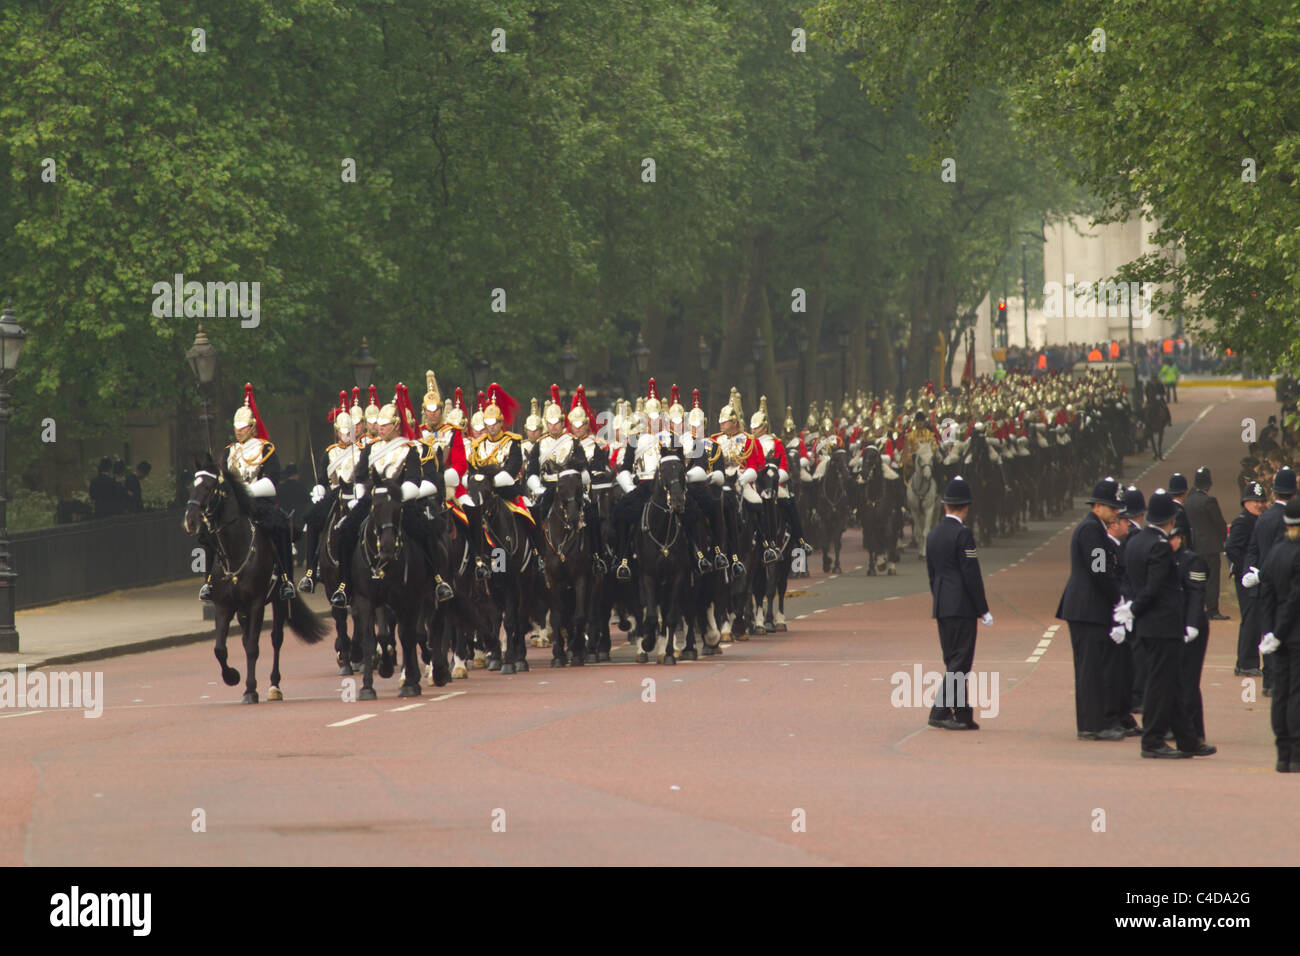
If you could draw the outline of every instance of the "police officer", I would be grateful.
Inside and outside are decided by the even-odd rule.
[[[1203,706],[1200,684],[1205,654],[1208,643],[1209,623],[1205,608],[1205,590],[1208,579],[1208,571],[1204,559],[1184,543],[1181,531],[1175,526],[1170,542],[1179,572],[1179,579],[1185,600],[1184,618],[1185,622],[1184,645],[1180,652],[1179,689],[1180,707],[1196,735],[1198,747],[1206,751],[1200,755],[1207,755],[1217,750],[1206,745]]]
[[[986,625],[994,623],[986,598],[973,535],[964,523],[970,509],[971,495],[968,483],[958,474],[949,482],[942,500],[946,514],[926,538],[926,556],[932,599],[932,615],[938,622],[939,636],[946,674],[929,718],[930,726],[953,730],[978,730],[970,705],[958,706],[959,698],[949,700],[949,693],[957,693],[956,681],[964,683],[973,665],[976,637],[976,618]]]
[[[1131,601],[1133,597],[1127,574],[1128,550],[1143,527],[1139,519],[1146,515],[1145,495],[1135,486],[1131,485],[1125,489],[1124,497],[1125,503],[1119,517],[1128,522],[1129,527],[1120,552],[1120,591],[1123,599]],[[1140,639],[1130,631],[1121,646],[1128,649],[1132,667],[1132,681],[1130,713],[1142,713],[1147,673],[1145,650]]]
[[[1167,490],[1177,505],[1176,520],[1176,526],[1183,536],[1183,543],[1190,548],[1193,543],[1193,533],[1190,524],[1190,520],[1185,508],[1185,502],[1189,489],[1186,477],[1180,473],[1173,473],[1170,478],[1169,485]]]
[[[1245,559],[1257,520],[1266,507],[1263,486],[1256,480],[1247,481],[1241,497],[1242,511],[1232,520],[1225,548],[1241,614],[1234,674],[1238,676],[1262,676],[1258,646],[1259,631],[1255,589],[1245,587],[1241,580],[1246,570]]]
[[[1259,619],[1264,635],[1259,646],[1274,676],[1271,716],[1278,752],[1276,771],[1281,772],[1300,772],[1300,621],[1294,601],[1289,598],[1300,585],[1300,499],[1292,498],[1283,510],[1284,537],[1271,550],[1259,574]]]
[[[1123,495],[1117,482],[1108,476],[1097,483],[1087,501],[1091,510],[1073,530],[1070,547],[1071,572],[1054,616],[1068,622],[1074,662],[1077,737],[1084,740],[1121,740],[1126,734],[1106,722],[1108,696],[1105,675],[1108,658],[1114,656],[1106,646],[1122,642],[1126,634],[1113,635],[1112,618],[1121,600],[1116,572],[1118,560],[1118,542],[1108,541],[1107,527],[1116,521],[1123,504]]]
[[[1255,525],[1244,561],[1247,569],[1240,580],[1244,587],[1254,589],[1258,584],[1258,572],[1276,541],[1281,538],[1284,526],[1283,515],[1285,505],[1295,496],[1297,489],[1297,479],[1293,470],[1285,466],[1275,472],[1273,484],[1273,504],[1262,513]],[[1270,659],[1265,657],[1263,669],[1263,694],[1270,697],[1273,684]],[[1257,625],[1252,637],[1260,633]]]
[[[1227,533],[1227,524],[1216,498],[1208,493],[1212,485],[1211,473],[1207,467],[1201,466],[1195,473],[1193,481],[1194,487],[1185,500],[1184,504],[1196,544],[1196,552],[1206,563],[1208,575],[1205,590],[1206,611],[1208,620],[1229,620],[1219,610],[1221,558]]]
[[[1186,758],[1213,753],[1213,748],[1197,743],[1196,734],[1179,702],[1180,655],[1186,634],[1185,604],[1173,551],[1168,538],[1175,526],[1178,507],[1172,497],[1161,487],[1148,500],[1148,524],[1137,536],[1127,556],[1127,572],[1134,598],[1117,609],[1115,619],[1133,630],[1145,641],[1149,665],[1145,702],[1141,756],[1153,758]],[[1172,727],[1178,747],[1174,749],[1165,744],[1165,735]]]

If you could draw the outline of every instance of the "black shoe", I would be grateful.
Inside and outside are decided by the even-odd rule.
[[[1262,670],[1258,668],[1234,668],[1234,676],[1250,676],[1257,677],[1262,676]]]
[[[764,549],[763,556],[763,560],[765,564],[774,564],[779,558],[779,554],[775,549],[769,546]]]
[[[1217,621],[1224,621],[1231,620],[1231,618],[1216,612],[1216,613],[1208,615],[1208,620]]]
[[[1287,772],[1296,773],[1300,773],[1300,762],[1290,762],[1287,766],[1289,767]]]
[[[1077,739],[1090,741],[1099,739],[1095,732],[1077,732]]]
[[[482,580],[487,580],[491,574],[490,570],[480,557],[475,562],[475,574],[477,579]]]
[[[732,568],[733,573],[738,576],[745,574],[745,564],[733,555]]]
[[[314,583],[312,574],[310,572],[298,582],[298,589],[303,593],[314,593]]]
[[[1151,750],[1143,749],[1140,755],[1144,758],[1171,759],[1186,758],[1190,758],[1194,755],[1190,752],[1180,751],[1164,745],[1162,748]]]
[[[1100,740],[1113,741],[1125,739],[1127,735],[1125,731],[1119,728],[1107,728],[1096,733],[1096,739]]]
[[[199,599],[202,601],[209,601],[212,599],[213,589],[210,581],[205,581],[200,590],[199,595]]]
[[[1279,760],[1276,764],[1276,772],[1283,773],[1292,772],[1291,767],[1293,766],[1286,761]],[[1296,764],[1295,767],[1300,768],[1300,764]]]
[[[1120,728],[1123,732],[1125,737],[1138,737],[1142,736],[1143,732],[1141,728],[1135,725],[1135,726],[1128,728]]]
[[[953,719],[940,721],[941,725],[944,729],[955,730],[979,730],[979,725],[973,720],[964,722]]]
[[[349,606],[344,584],[340,584],[331,596],[329,600],[330,606],[340,609],[345,609]]]
[[[631,573],[627,559],[622,559],[616,571],[616,576],[618,580],[627,581],[631,579]]]
[[[1194,750],[1182,751],[1191,756],[1199,757],[1212,755],[1217,753],[1217,747],[1203,743],[1199,743]]]
[[[1270,686],[1265,686],[1262,690],[1262,695],[1266,697],[1273,697],[1273,688]]]
[[[436,600],[440,603],[450,600],[453,596],[453,589],[444,581],[438,580],[436,585],[435,592]]]
[[[714,569],[720,571],[725,570],[728,566],[728,560],[719,550],[715,548]]]
[[[929,726],[940,729],[945,729],[945,724],[951,722],[951,720],[931,718],[928,721]]]
[[[700,574],[708,574],[712,569],[712,563],[706,558],[702,552],[697,551],[697,567]]]

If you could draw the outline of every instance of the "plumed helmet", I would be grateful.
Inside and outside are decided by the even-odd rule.
[[[247,382],[244,387],[244,402],[234,415],[233,423],[235,428],[253,427],[257,438],[265,440],[268,436],[265,428],[257,411],[252,384]]]
[[[793,416],[793,411],[791,406],[787,406],[785,420],[783,424],[783,429],[784,437],[788,440],[794,437],[798,433],[798,428]]]
[[[697,388],[692,391],[692,406],[687,415],[687,422],[692,428],[706,426],[708,417],[700,405],[700,396],[699,389]]]
[[[446,410],[444,414],[444,421],[449,424],[462,429],[466,423],[466,413],[462,388],[456,386],[450,409]]]
[[[671,423],[679,423],[684,421],[685,417],[685,410],[680,401],[678,386],[673,384],[670,390],[670,399],[667,411],[668,417]]]
[[[636,400],[636,404],[630,415],[625,416],[625,425],[628,435],[638,435],[644,433],[646,426],[645,399],[639,395]]]
[[[507,428],[511,425],[518,403],[510,396],[496,383],[492,383],[488,390],[488,403],[483,412],[485,425],[500,420]]]
[[[750,419],[750,430],[756,430],[761,427],[766,428],[770,428],[770,422],[768,416],[766,402],[766,395],[760,396],[760,403],[759,408]]]
[[[550,387],[550,397],[543,410],[543,419],[547,424],[560,421],[564,418],[564,412],[561,405],[559,386],[553,383]]]
[[[431,370],[426,370],[426,376],[427,390],[423,400],[424,409],[428,411],[440,410],[442,406],[442,398],[438,388],[435,373]]]
[[[352,392],[351,406],[349,410],[349,414],[353,421],[354,425],[360,428],[364,423],[365,416],[364,411],[360,403],[360,387],[353,387]]]
[[[580,383],[575,390],[571,403],[571,407],[567,417],[571,429],[576,430],[584,426],[590,427],[594,419],[594,413],[588,403],[584,386]]]
[[[365,420],[368,425],[373,424],[377,424],[380,413],[377,396],[377,387],[373,384],[369,386],[369,403],[365,410]]]
[[[648,384],[646,397],[643,408],[645,414],[649,417],[655,417],[659,416],[662,410],[662,404],[659,397],[655,380],[654,378],[650,378]]]
[[[536,397],[530,398],[530,414],[526,417],[524,426],[527,431],[539,431],[543,426],[542,419],[539,414],[539,404]]]
[[[740,404],[741,400],[740,394],[733,385],[730,392],[730,397],[728,403],[723,406],[719,413],[718,422],[720,426],[725,423],[731,421],[739,422],[743,421]]]

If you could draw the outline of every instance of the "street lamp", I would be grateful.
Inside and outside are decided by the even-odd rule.
[[[355,383],[364,395],[373,381],[375,368],[377,364],[369,352],[367,338],[363,338],[361,346],[351,363]]]
[[[571,340],[565,342],[564,350],[560,358],[561,369],[562,377],[566,384],[566,386],[573,381],[576,373],[577,361],[577,356],[574,354]]]
[[[208,395],[208,386],[214,381],[218,350],[210,343],[200,323],[192,347],[185,353],[185,357],[194,375],[197,393],[200,401],[200,426],[206,438],[207,452],[212,453],[211,410]]]
[[[847,327],[841,327],[837,334],[837,342],[841,356],[841,388],[846,398],[849,392],[847,374],[847,354],[850,336]]]
[[[15,373],[19,356],[25,343],[26,334],[17,323],[11,297],[0,315],[0,653],[17,653],[19,649],[19,637],[15,624],[16,599],[15,584],[18,573],[12,568],[7,526],[7,427],[10,416],[9,403],[9,385]]]
[[[798,408],[806,408],[806,381],[807,375],[806,364],[809,342],[804,329],[800,328],[797,333],[796,342],[799,355],[799,399]]]
[[[762,363],[766,350],[766,343],[760,332],[755,337],[752,343],[752,356],[754,364],[755,386],[753,401],[753,407],[757,408],[758,396],[762,389],[761,382]]]
[[[632,351],[635,367],[639,377],[644,378],[648,371],[651,351],[644,341],[642,332],[638,332],[636,344]]]
[[[708,409],[709,385],[709,373],[711,365],[712,348],[703,335],[700,334],[697,347],[697,356],[701,377],[702,404],[703,408]]]
[[[469,369],[471,374],[472,390],[475,397],[480,389],[479,377],[482,376],[482,386],[486,388],[490,361],[477,349],[469,364]],[[473,407],[474,400],[472,396],[468,404]]]

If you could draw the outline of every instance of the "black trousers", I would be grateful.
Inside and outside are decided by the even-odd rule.
[[[1131,707],[1132,712],[1139,713],[1143,711],[1147,679],[1149,670],[1146,643],[1134,633],[1130,632],[1125,642],[1131,649],[1133,664],[1132,702]]]
[[[1182,636],[1170,638],[1146,638],[1149,666],[1148,684],[1146,688],[1142,743],[1142,750],[1157,750],[1165,746],[1164,737],[1172,728],[1179,750],[1194,750],[1197,745],[1197,735],[1182,705],[1180,693],[1181,662],[1183,647]]]
[[[1183,646],[1180,657],[1180,702],[1190,724],[1198,739],[1202,740],[1206,737],[1204,724],[1203,703],[1200,685],[1204,660],[1208,643],[1208,624],[1196,638]]]
[[[1282,762],[1300,761],[1300,642],[1281,639],[1281,646],[1271,654],[1263,656],[1266,661],[1273,657],[1274,689],[1271,708],[1271,720],[1278,750],[1278,760]]]
[[[1206,563],[1208,572],[1205,594],[1206,613],[1209,617],[1220,614],[1221,569],[1222,561],[1222,555],[1218,553],[1202,555]]]
[[[1242,670],[1260,668],[1260,657],[1258,646],[1260,639],[1256,593],[1258,588],[1244,588],[1240,583],[1239,576],[1234,573],[1234,581],[1239,605],[1241,609],[1241,617],[1237,642],[1236,667]]]
[[[948,694],[956,694],[958,681],[964,686],[966,675],[971,672],[976,642],[976,619],[972,617],[943,617],[938,619],[939,638],[946,672],[943,685],[939,688],[930,715],[931,720],[953,719],[967,724],[973,720],[973,709],[968,695],[964,702],[965,706],[957,706],[959,698],[955,696],[950,700]]]
[[[1077,731],[1095,733],[1107,728],[1106,716],[1108,702],[1105,679],[1106,650],[1102,643],[1112,643],[1108,636],[1108,625],[1068,621],[1073,654]]]
[[[1108,626],[1101,645],[1101,668],[1104,698],[1104,727],[1127,729],[1136,727],[1137,723],[1132,714],[1133,659],[1131,646],[1132,634],[1128,633],[1123,643],[1117,645],[1109,636]]]

